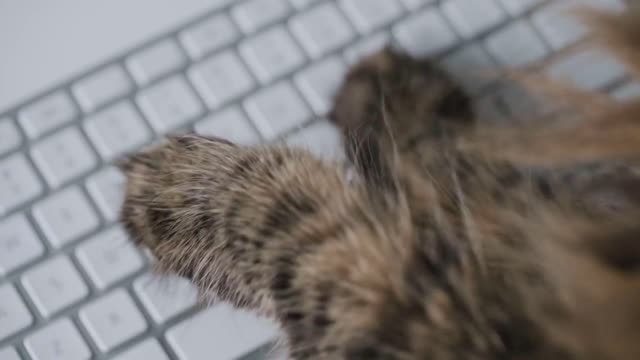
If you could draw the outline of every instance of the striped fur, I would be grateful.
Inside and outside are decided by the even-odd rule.
[[[133,240],[156,255],[158,271],[189,277],[207,299],[220,299],[271,317],[281,324],[292,359],[407,360],[501,359],[640,360],[640,226],[637,219],[640,189],[635,164],[640,154],[640,102],[600,105],[592,117],[558,126],[558,122],[489,131],[474,122],[466,97],[449,79],[430,64],[385,50],[352,69],[338,97],[332,119],[345,133],[345,145],[359,176],[351,181],[339,164],[315,158],[307,152],[274,146],[240,147],[221,140],[188,135],[170,139],[168,143],[131,157],[120,165],[128,176],[127,195],[121,218]],[[599,17],[606,36],[634,71],[640,70],[640,12]],[[611,204],[611,193],[624,200]]]

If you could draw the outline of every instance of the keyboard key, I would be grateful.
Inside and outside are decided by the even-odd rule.
[[[129,58],[126,63],[129,70],[138,84],[144,85],[182,67],[186,62],[186,57],[177,44],[172,40],[168,39],[152,45]]]
[[[374,30],[393,21],[402,14],[403,10],[398,1],[380,0],[341,0],[340,5],[346,14],[351,20],[359,31],[364,34],[369,33]]]
[[[73,120],[77,114],[77,109],[67,94],[63,92],[56,92],[41,99],[25,108],[19,112],[19,121],[26,133],[31,138],[36,138],[49,131]]]
[[[119,289],[95,301],[88,305],[79,312],[79,317],[82,323],[101,352],[105,353],[122,344],[132,338],[143,333],[148,328],[145,320],[128,293],[123,289]]]
[[[344,17],[336,7],[332,4],[326,3],[293,18],[289,24],[294,34],[307,52],[307,54],[313,58],[319,57],[335,50],[345,45],[352,40],[355,35]]]
[[[251,90],[254,85],[254,81],[248,71],[235,53],[229,51],[208,59],[193,67],[189,72],[189,76],[194,85],[205,101],[210,108],[215,109],[225,103],[235,99]]]
[[[113,222],[118,218],[120,210],[124,200],[126,177],[116,167],[108,167],[93,175],[87,181],[87,189],[96,204],[104,217],[109,222]]]
[[[169,360],[169,358],[157,340],[153,339],[148,339],[143,342],[138,344],[122,353],[114,358],[112,360]]]
[[[545,45],[535,33],[532,27],[527,23],[523,21],[519,21],[511,24],[495,33],[486,40],[486,45],[491,54],[504,66],[515,67],[526,66],[541,60],[547,56],[548,51]]]
[[[554,50],[559,50],[574,44],[585,37],[588,32],[587,27],[581,24],[579,20],[571,14],[571,9],[575,9],[574,7],[575,3],[565,3],[552,3],[538,11],[532,16],[532,23]]]
[[[36,266],[25,273],[22,277],[22,284],[41,314],[45,317],[50,317],[59,311],[77,302],[86,297],[89,293],[89,289],[76,269],[67,257],[58,256]]]
[[[69,319],[65,318],[56,321],[34,333],[25,340],[25,346],[30,356],[34,360],[88,360],[92,357],[91,351],[74,324]]]
[[[252,145],[260,143],[260,137],[249,121],[241,110],[237,108],[229,108],[219,113],[213,114],[209,116],[195,125],[195,130],[199,135],[223,138],[240,145]]]
[[[83,193],[76,187],[69,187],[41,201],[33,207],[33,215],[41,229],[42,229],[49,243],[55,248],[59,248],[68,243],[77,239],[95,229],[99,224],[99,220]]]
[[[137,149],[151,139],[151,133],[138,113],[130,103],[127,101],[118,103],[89,117],[84,124],[84,128],[92,143],[93,143],[100,154],[106,160],[112,160],[121,155]]]
[[[24,215],[17,214],[0,221],[0,275],[6,274],[29,262],[34,260],[44,253],[44,247],[39,238]]]
[[[184,78],[178,76],[174,76],[143,91],[137,100],[146,117],[157,132],[164,133],[185,125],[199,115],[200,115],[203,109],[195,94],[187,84]]]
[[[557,50],[562,49],[579,41],[585,37],[588,33],[588,27],[584,25],[575,11],[586,6],[599,10],[606,11],[624,11],[625,7],[624,2],[620,0],[566,0],[561,2],[554,2],[546,5],[534,13],[532,17],[532,22],[552,47]]]
[[[296,84],[311,105],[315,113],[319,115],[325,115],[330,111],[333,104],[333,99],[340,86],[347,71],[347,67],[340,58],[334,56],[315,64],[296,75],[295,80]]]
[[[37,178],[35,171],[22,154],[16,154],[0,161],[0,214],[7,212],[15,207],[35,198],[43,192],[43,186]]]
[[[568,82],[573,85],[585,90],[597,90],[609,85],[618,80],[622,80],[626,73],[624,65],[619,62],[610,55],[606,54],[603,50],[588,49],[563,58],[553,64],[548,71],[551,78],[564,82]]]
[[[194,316],[170,329],[167,333],[167,340],[177,355],[179,360],[210,360],[212,349],[215,349],[216,359],[234,359],[246,354],[257,347],[265,344],[275,338],[277,334],[276,327],[270,322],[258,318],[248,312],[234,311],[228,304],[220,304]]]
[[[192,58],[198,59],[209,53],[236,42],[240,35],[239,31],[231,20],[227,15],[221,14],[205,20],[184,31],[180,34],[180,38],[187,51]]]
[[[460,35],[467,39],[472,38],[489,30],[495,27],[507,19],[507,15],[497,3],[493,0],[476,0],[472,1],[464,0],[449,0],[442,5],[442,11],[454,25]]]
[[[303,101],[291,86],[288,83],[282,82],[262,90],[250,98],[245,103],[245,107],[258,130],[265,139],[272,140],[286,132],[302,125],[311,115]]]
[[[33,322],[33,317],[27,307],[14,287],[8,283],[4,285],[0,286],[0,341],[5,339],[30,326]]]
[[[634,82],[624,85],[612,92],[612,96],[616,99],[620,101],[624,101],[635,100],[640,97],[640,83]]]
[[[0,349],[0,360],[21,360],[20,356],[18,354],[15,349],[11,348],[3,348],[5,349]]]
[[[303,64],[305,60],[304,56],[291,37],[285,29],[281,27],[277,27],[261,33],[250,39],[242,43],[239,48],[241,54],[248,63],[255,74],[262,83],[267,83],[294,70]]]
[[[412,55],[420,57],[435,55],[453,46],[458,42],[458,38],[442,16],[438,10],[429,8],[404,20],[393,28],[393,34],[401,46]]]
[[[476,43],[474,43],[463,48],[453,53],[444,60],[444,67],[467,91],[476,92],[485,87],[490,83],[497,78],[499,69],[494,61],[482,47]]]
[[[32,147],[31,154],[34,161],[51,187],[56,188],[89,171],[97,165],[98,161],[89,145],[77,128],[72,127],[61,131],[51,136],[44,139]]]
[[[74,85],[72,89],[74,94],[82,107],[86,112],[92,111],[108,102],[124,95],[133,90],[133,85],[124,70],[118,66],[114,65],[91,75],[90,75]]]
[[[249,0],[235,7],[231,10],[231,14],[242,30],[247,33],[253,32],[269,24],[273,23],[286,17],[291,11],[290,7],[286,0]]]
[[[0,121],[0,155],[5,153],[18,147],[22,142],[22,136],[16,125],[8,118],[2,118]]]
[[[304,129],[288,137],[285,141],[288,146],[299,147],[310,151],[316,155],[328,159],[340,159],[344,157],[341,134],[333,125],[324,120],[315,122]]]
[[[418,8],[427,4],[432,4],[436,2],[438,0],[402,0],[402,1],[406,7],[410,10],[414,10]]]
[[[352,65],[359,61],[363,58],[372,55],[386,47],[391,41],[390,35],[386,32],[379,32],[360,41],[346,49],[344,53],[347,63]]]
[[[507,9],[512,15],[516,16],[520,15],[533,8],[537,5],[542,3],[547,0],[499,0]]]
[[[76,257],[98,290],[103,290],[118,281],[130,275],[139,270],[143,267],[144,263],[143,259],[122,228],[118,226],[114,226],[104,231],[90,239],[82,243],[76,250]]]
[[[153,320],[157,324],[161,324],[193,307],[197,304],[197,291],[193,285],[188,281],[184,279],[175,277],[158,277],[151,274],[144,274],[134,282],[134,289],[136,294]]]
[[[536,97],[535,94],[529,91],[519,84],[511,82],[501,84],[495,94],[498,100],[506,112],[512,119],[521,121],[531,119],[537,116],[549,114],[556,110],[549,101],[542,101],[541,97]]]

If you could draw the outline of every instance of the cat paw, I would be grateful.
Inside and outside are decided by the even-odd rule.
[[[469,123],[473,119],[470,100],[461,88],[443,71],[433,61],[426,59],[417,59],[392,49],[388,48],[364,59],[350,70],[336,96],[330,118],[342,131],[347,141],[363,135],[383,136],[390,133],[398,144],[405,143],[418,134],[429,134],[437,136],[443,122],[457,125]]]
[[[132,155],[116,163],[127,178],[124,203],[121,209],[120,220],[133,242],[142,248],[150,251],[157,260],[172,257],[170,267],[179,269],[182,275],[188,277],[188,270],[178,262],[177,257],[169,255],[182,247],[177,244],[199,231],[191,226],[199,208],[210,205],[208,199],[216,189],[213,185],[224,176],[224,172],[216,170],[223,169],[232,160],[237,147],[225,140],[209,138],[193,135],[185,135],[170,138],[162,144]]]

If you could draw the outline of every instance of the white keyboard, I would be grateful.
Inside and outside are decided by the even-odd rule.
[[[586,29],[562,13],[568,3],[586,3],[616,10],[623,6],[620,0],[218,0],[211,12],[55,88],[0,116],[0,360],[84,360],[88,359],[231,360],[250,354],[252,359],[269,358],[267,345],[278,336],[271,323],[220,304],[206,310],[198,309],[196,291],[183,279],[160,279],[149,274],[148,257],[130,244],[122,228],[116,222],[123,195],[124,176],[109,163],[169,134],[190,131],[227,138],[243,145],[283,141],[291,145],[305,147],[327,158],[341,158],[339,134],[325,119],[334,94],[350,64],[390,43],[418,56],[432,56],[453,73],[475,97],[480,113],[504,120],[531,109],[516,90],[481,74],[504,68],[530,65],[561,51],[568,51],[588,35]],[[628,82],[623,67],[602,51],[587,48],[569,56],[547,70],[552,77],[571,81],[579,87],[607,91],[622,101],[640,95],[640,84]]]

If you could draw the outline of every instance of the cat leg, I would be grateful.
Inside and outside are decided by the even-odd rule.
[[[428,146],[444,142],[457,131],[471,125],[474,120],[470,99],[454,81],[431,60],[413,58],[407,55],[388,48],[365,59],[351,69],[336,97],[333,110],[330,115],[331,120],[341,129],[345,141],[346,153],[352,161],[365,167],[375,167],[367,157],[371,147],[380,147],[379,152],[388,156],[395,152],[415,163],[422,163],[425,157],[429,156]]]
[[[382,306],[399,295],[395,290],[404,280],[402,266],[411,255],[410,246],[402,246],[401,241],[414,239],[406,207],[386,208],[383,201],[372,201],[363,184],[350,181],[339,165],[315,158],[303,151],[274,147],[240,147],[221,141],[189,135],[170,139],[167,144],[129,158],[120,165],[128,178],[126,197],[121,218],[134,243],[150,250],[157,260],[158,271],[187,277],[206,295],[273,317],[283,326],[293,359],[343,359],[347,352],[362,352],[362,356],[348,357],[352,359],[374,359],[366,354],[377,354],[369,334],[379,326],[379,311],[393,309],[393,305]]]

